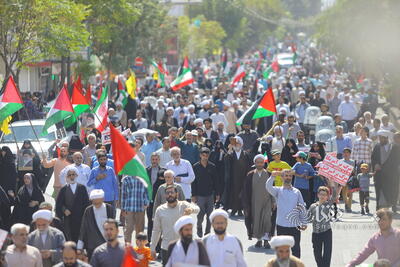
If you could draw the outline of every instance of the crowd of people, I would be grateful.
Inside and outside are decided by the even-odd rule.
[[[149,77],[135,99],[129,99],[126,107],[120,102],[118,93],[109,104],[109,120],[125,136],[146,168],[154,194],[150,196],[142,177],[116,175],[114,167],[112,147],[93,126],[93,114],[85,114],[81,119],[85,129],[85,136],[74,135],[68,140],[59,140],[50,148],[48,156],[37,153],[28,139],[21,150],[27,150],[25,156],[33,161],[32,171],[17,170],[14,155],[6,145],[1,148],[0,228],[10,232],[10,239],[3,244],[3,263],[7,266],[121,266],[133,260],[140,266],[148,266],[150,261],[160,259],[164,266],[247,266],[241,240],[227,232],[229,217],[244,217],[244,228],[256,248],[275,249],[276,255],[265,266],[305,266],[301,261],[301,232],[312,224],[312,241],[316,267],[330,267],[333,235],[331,225],[342,209],[347,213],[358,212],[366,216],[373,214],[369,205],[371,179],[376,193],[376,214],[380,230],[347,266],[357,266],[376,251],[380,260],[373,266],[399,266],[400,231],[390,226],[399,201],[400,157],[400,134],[387,115],[377,116],[379,81],[360,79],[351,66],[339,67],[335,56],[309,46],[307,42],[286,39],[279,48],[274,43],[262,54],[269,64],[279,52],[289,50],[296,43],[298,57],[293,66],[281,69],[266,78],[259,70],[257,59],[252,52],[239,60],[246,66],[247,77],[233,86],[220,73],[221,66],[211,61],[209,74],[202,73],[203,60],[192,68],[196,80],[193,85],[176,92],[157,87],[156,82]],[[319,174],[318,169],[327,154],[333,152],[338,159],[354,167],[353,172],[344,186]],[[237,125],[237,121],[266,90],[272,90],[276,100],[276,114]],[[317,107],[321,115],[330,117],[335,127],[334,135],[326,142],[317,139],[305,121],[308,107]],[[55,206],[45,200],[44,191],[52,186]],[[28,114],[41,114],[29,99]],[[352,195],[359,192],[360,207],[353,207]],[[49,169],[53,171],[52,184],[47,185]],[[123,241],[118,236],[119,227],[123,228]]]

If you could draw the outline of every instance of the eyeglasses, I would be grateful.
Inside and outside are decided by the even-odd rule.
[[[171,195],[175,194],[175,191],[166,191],[165,194],[167,195]]]

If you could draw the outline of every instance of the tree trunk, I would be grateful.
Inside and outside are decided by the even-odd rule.
[[[61,66],[60,81],[56,93],[63,87],[65,81],[65,77],[66,73],[65,66],[66,59],[63,55],[61,58]]]

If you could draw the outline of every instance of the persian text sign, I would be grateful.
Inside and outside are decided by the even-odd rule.
[[[344,161],[340,160],[336,158],[336,153],[328,153],[323,161],[318,164],[319,166],[318,174],[328,178],[342,185],[346,184],[353,170],[353,166],[344,162]]]

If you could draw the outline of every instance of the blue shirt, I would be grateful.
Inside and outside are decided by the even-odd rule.
[[[336,136],[337,152],[339,154],[343,154],[344,147],[345,148],[352,148],[352,142],[350,137],[346,136],[345,135],[342,139],[338,139]]]
[[[151,164],[151,154],[161,148],[162,146],[161,142],[158,141],[154,139],[154,140],[149,143],[148,142],[143,145],[141,149],[141,152],[144,153],[145,157],[145,163],[146,167],[149,167]]]
[[[125,176],[121,182],[121,210],[133,212],[144,212],[144,206],[149,206],[149,199],[147,191],[143,181],[139,178],[130,176]]]
[[[305,204],[300,191],[296,188],[292,187],[289,189],[282,186],[278,187],[273,185],[275,177],[270,176],[266,183],[266,189],[276,200],[277,207],[277,211],[276,224],[280,226],[287,227],[297,227],[301,225],[293,225],[294,222],[288,219],[287,215],[294,211],[295,208],[300,205],[305,206]]]
[[[89,186],[93,186],[93,189],[101,189],[104,191],[105,195],[104,200],[107,201],[111,201],[118,200],[119,190],[118,186],[118,182],[113,168],[112,168],[108,166],[107,165],[105,170],[100,169],[99,165],[98,167],[94,167],[91,171],[87,185]],[[96,177],[100,174],[104,174],[105,172],[107,176],[103,179],[99,180],[96,180]]]
[[[184,159],[188,160],[192,165],[198,162],[200,158],[199,157],[199,151],[197,145],[193,143],[191,144],[186,143],[188,142],[183,142],[179,140],[176,140],[176,142],[180,148],[181,150],[183,160]]]
[[[309,189],[309,180],[302,177],[297,176],[297,174],[305,174],[308,176],[315,176],[315,172],[311,164],[306,162],[303,164],[299,162],[297,162],[292,168],[294,171],[295,169],[295,176],[294,187],[298,188],[299,189]]]

